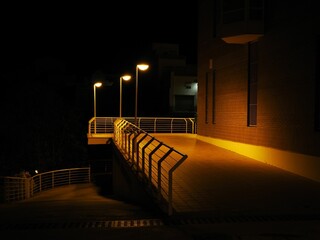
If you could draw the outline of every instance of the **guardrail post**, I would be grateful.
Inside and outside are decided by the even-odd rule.
[[[24,181],[24,188],[25,194],[24,192],[25,196],[25,199],[27,199],[31,197],[30,195],[30,191],[31,187],[30,182],[31,178],[25,178]]]
[[[169,175],[168,178],[168,214],[171,215],[173,214],[173,172],[178,166],[182,164],[184,160],[189,156],[185,155],[169,170],[168,175]]]
[[[168,157],[173,150],[172,146],[167,153],[164,154],[158,162],[158,190],[159,188],[158,197],[159,201],[161,198],[161,188],[162,186],[161,187],[162,178],[161,180],[162,173],[161,171],[162,167],[161,165],[164,160],[165,160],[167,156]],[[168,183],[169,185],[169,182]]]
[[[131,158],[134,163],[135,158],[134,157],[134,153],[138,153],[139,151],[138,145],[136,140],[137,138],[140,134],[138,131],[135,131],[135,135],[131,141],[132,145],[132,151]],[[138,168],[138,162],[136,158],[137,170]]]
[[[142,157],[141,155],[142,161],[142,171],[144,174],[145,170],[144,172],[145,164],[145,149],[146,149],[148,145],[150,145],[152,141],[154,141],[155,138],[153,137],[143,146],[142,151]]]
[[[128,156],[128,160],[132,160],[132,161],[134,160],[130,158],[130,155],[133,155],[134,149],[134,144],[132,139],[130,142],[131,136],[131,135],[136,134],[135,132],[131,132],[128,136],[128,154],[127,152]],[[135,138],[134,136],[133,139]],[[131,141],[131,145],[130,143]]]
[[[155,118],[154,123],[154,127],[153,132],[156,133],[157,131],[157,118]]]
[[[39,190],[41,193],[42,189],[42,173],[39,177]]]
[[[52,190],[54,187],[54,179],[55,175],[54,177],[54,172],[52,172],[52,179],[51,177],[52,181]]]
[[[140,158],[139,153],[140,153],[139,148],[139,144],[149,135],[147,134],[146,134],[141,138],[140,139],[137,143],[137,147],[138,151],[136,151],[136,156],[137,166],[139,170],[139,160],[140,162],[139,156]],[[142,157],[142,165],[141,167],[143,173],[144,170],[144,161]],[[143,155],[144,157],[144,154]]]
[[[149,183],[151,186],[152,182],[152,156],[163,144],[162,142],[158,142],[160,143],[150,152],[149,157]]]

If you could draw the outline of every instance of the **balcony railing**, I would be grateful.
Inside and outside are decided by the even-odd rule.
[[[137,127],[149,133],[196,133],[196,123],[194,118],[175,118],[153,117],[141,117],[137,119]],[[88,137],[96,134],[106,134],[114,132],[114,123],[119,117],[97,117],[90,119],[88,127]],[[135,123],[135,117],[124,117],[125,120],[133,124]]]

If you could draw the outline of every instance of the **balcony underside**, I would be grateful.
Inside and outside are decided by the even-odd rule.
[[[264,35],[262,34],[244,34],[240,35],[227,37],[224,37],[221,39],[227,43],[232,44],[245,44],[249,42],[255,41],[262,36]]]

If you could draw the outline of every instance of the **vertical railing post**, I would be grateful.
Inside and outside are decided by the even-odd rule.
[[[141,138],[140,139],[137,143],[137,147],[138,151],[136,151],[136,156],[137,166],[140,171],[139,166],[140,159],[139,152],[140,154],[139,148],[139,144],[149,135],[147,134],[146,134]],[[144,161],[142,160],[143,161],[142,164],[141,168],[143,172],[144,167],[143,169],[143,165]]]
[[[170,169],[168,175],[168,215],[170,215],[171,216],[173,212],[173,196],[172,191],[173,187],[172,184],[173,186],[172,173],[172,169]]]
[[[158,198],[160,201],[161,197],[161,191],[162,185],[161,187],[162,177],[161,179],[162,175],[162,167],[161,165],[164,160],[168,157],[173,150],[173,148],[170,148],[168,152],[164,154],[158,162],[158,191],[159,189],[158,194]]]
[[[54,179],[55,175],[54,174],[54,170],[52,173],[52,188],[54,188]]]
[[[139,149],[137,140],[136,140],[140,134],[138,131],[135,131],[135,135],[132,140],[131,143],[132,141],[132,152],[131,157],[132,161],[136,163],[137,167],[138,170],[138,160],[137,158],[135,162],[135,160],[134,154],[135,152],[137,157],[139,150]]]
[[[88,129],[88,135],[91,136],[92,135],[91,130],[91,122],[89,120]]]
[[[30,198],[30,179],[28,178],[24,178],[24,195],[25,197],[23,198],[27,199]]]
[[[184,155],[168,172],[168,215],[172,215],[173,213],[173,172],[178,166],[182,164],[185,159],[187,158],[187,155]]]
[[[184,118],[186,128],[185,126],[185,133],[188,133],[188,124],[186,119]]]
[[[43,191],[42,190],[42,174],[40,174],[39,179],[39,192]]]
[[[155,118],[154,123],[154,129],[153,130],[155,134],[157,131],[157,118]]]
[[[142,157],[141,155],[142,161],[142,171],[144,174],[145,170],[144,172],[145,168],[145,150],[149,145],[150,143],[151,145],[152,140],[153,142],[155,138],[153,136],[143,147],[141,153],[142,151]],[[146,174],[147,176],[147,173]]]
[[[134,141],[136,137],[135,134],[136,136],[136,132],[134,131],[135,132],[131,132],[128,137],[128,157],[130,161],[130,157],[132,157],[134,153],[134,152],[136,149],[135,150],[135,145]],[[135,135],[134,136],[132,139],[131,141],[131,136],[131,135]],[[134,163],[134,159],[131,159],[133,163]],[[131,142],[131,145],[130,143]]]
[[[34,194],[34,179],[35,178],[31,177],[30,182],[31,187],[30,188],[30,192],[32,198]]]
[[[152,156],[163,144],[162,142],[158,142],[160,143],[150,152],[149,157],[149,183],[151,186],[152,182]]]

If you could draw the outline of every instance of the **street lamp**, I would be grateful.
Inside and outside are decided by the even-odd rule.
[[[139,70],[144,71],[148,69],[149,67],[149,65],[145,64],[139,64],[137,65],[136,66],[136,85],[135,102],[135,124],[137,127],[137,116],[138,100],[138,74]]]
[[[96,87],[101,87],[102,85],[102,83],[101,82],[97,82],[93,85],[94,95],[94,124],[95,122],[94,127],[94,133],[96,133]]]
[[[120,94],[119,109],[119,116],[121,119],[122,115],[122,80],[123,80],[127,81],[131,79],[131,76],[129,75],[124,75],[120,77]]]

